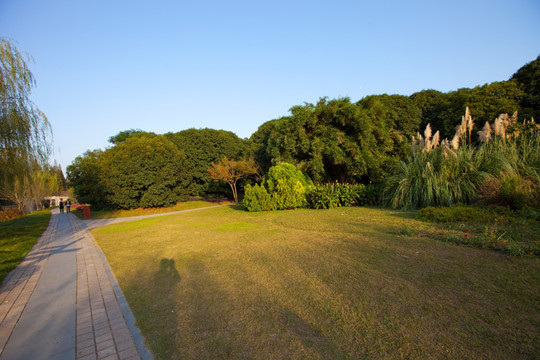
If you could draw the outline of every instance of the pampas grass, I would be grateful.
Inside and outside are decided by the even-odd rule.
[[[439,144],[439,131],[432,138],[432,129],[428,123],[423,136],[418,132],[411,145],[411,156],[397,165],[392,175],[386,180],[383,198],[386,205],[394,208],[411,209],[429,206],[447,206],[459,203],[468,204],[476,200],[478,194],[486,193],[485,184],[502,183],[500,180],[508,177],[522,179],[519,181],[540,184],[540,126],[534,122],[534,119],[518,124],[516,111],[512,116],[500,114],[491,126],[488,121],[478,133],[481,142],[479,146],[473,146],[471,136],[474,124],[468,107],[452,140],[445,139]]]
[[[428,206],[448,206],[459,203],[470,203],[475,197],[484,181],[488,178],[489,174],[479,169],[473,160],[474,148],[467,146],[463,146],[453,152],[455,156],[445,156],[445,151],[440,149],[429,152],[417,152],[406,161],[401,161],[392,175],[387,180],[383,196],[385,204],[393,208],[410,209],[420,208]]]

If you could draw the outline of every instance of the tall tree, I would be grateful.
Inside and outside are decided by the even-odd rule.
[[[27,64],[32,59],[29,55],[22,53],[6,39],[0,39],[0,183],[15,184],[15,179],[19,179],[18,184],[24,183],[23,177],[30,177],[33,162],[45,164],[51,151],[52,129],[44,113],[39,110],[30,99],[31,88],[35,85],[35,80]]]
[[[519,115],[529,118],[533,117],[540,118],[540,55],[537,59],[528,63],[522,67],[512,76],[511,80],[515,80],[524,92],[524,95],[521,102],[522,111]]]
[[[48,166],[43,167],[45,168],[36,168],[32,173],[30,186],[32,198],[38,210],[43,209],[43,202],[45,198],[52,195],[60,189],[60,184],[58,176],[54,169]]]
[[[150,136],[134,136],[112,148],[105,151],[100,157],[99,164],[102,183],[106,190],[108,203],[116,207],[126,209],[141,207],[159,207],[172,205],[179,201],[182,190],[180,184],[185,173],[185,156],[176,146],[161,135],[152,135]]]
[[[408,121],[390,120],[389,111],[384,103],[376,99],[367,104],[360,105],[351,103],[349,98],[330,100],[323,98],[315,105],[306,103],[302,106],[295,106],[290,109],[292,115],[263,124],[250,140],[252,149],[258,162],[264,170],[281,162],[292,163],[307,174],[316,183],[321,183],[334,181],[347,182],[362,182],[375,181],[383,176],[387,163],[395,154],[395,142],[399,136],[405,141],[406,137],[401,134],[404,128],[412,128]],[[415,120],[418,124],[420,120],[419,110],[415,107],[417,115]]]
[[[122,131],[115,135],[110,137],[108,140],[110,144],[116,145],[124,142],[130,137],[136,135],[147,135],[149,134],[154,135],[156,134],[150,132],[146,132],[140,129],[128,129],[130,130],[126,130]]]
[[[104,151],[98,150],[88,151],[77,157],[67,168],[67,179],[69,186],[73,188],[74,193],[77,199],[81,203],[86,203],[90,204],[96,208],[101,208],[107,206],[105,187],[101,178],[100,157]]]
[[[227,188],[224,184],[212,181],[211,177],[207,171],[212,162],[217,163],[224,157],[235,159],[241,158],[245,155],[247,148],[246,141],[230,131],[206,129],[190,129],[174,133],[165,134],[166,138],[175,144],[186,156],[185,171],[187,175],[186,180],[182,185],[191,195],[216,194],[227,194]]]

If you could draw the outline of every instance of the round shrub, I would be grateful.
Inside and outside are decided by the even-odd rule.
[[[293,165],[288,163],[283,162],[270,168],[262,183],[274,201],[275,207],[277,210],[298,208],[307,206],[306,195],[306,190],[313,186],[312,180]]]
[[[252,212],[265,211],[273,210],[275,208],[273,199],[272,198],[264,187],[257,184],[253,186],[247,184],[244,189],[245,195],[242,204],[246,207],[248,211]]]

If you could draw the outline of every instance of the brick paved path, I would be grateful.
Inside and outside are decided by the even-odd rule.
[[[19,359],[152,359],[151,355],[144,346],[130,310],[103,255],[84,224],[73,215],[55,211],[52,216],[49,226],[35,246],[0,289],[0,360]]]

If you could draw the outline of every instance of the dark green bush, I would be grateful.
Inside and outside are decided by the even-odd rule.
[[[352,184],[346,184],[332,183],[314,187],[309,190],[306,195],[307,201],[311,208],[320,209],[329,209],[339,207],[344,207],[365,205],[367,202],[367,189],[365,185],[361,184],[354,185]]]

